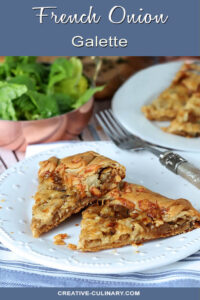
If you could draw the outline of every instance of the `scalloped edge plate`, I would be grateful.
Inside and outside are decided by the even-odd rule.
[[[148,120],[141,111],[142,106],[150,103],[165,89],[171,84],[172,79],[183,63],[183,60],[178,62],[174,62],[159,64],[140,71],[131,77],[121,86],[115,94],[112,100],[112,109],[115,114],[123,125],[132,133],[147,141],[164,147],[185,151],[193,151],[200,152],[200,138],[187,138],[163,132],[159,126],[167,126],[166,122],[153,122]]]
[[[138,153],[132,153],[120,150],[109,142],[82,142],[80,143],[70,143],[63,147],[43,152],[19,162],[13,167],[4,172],[0,177],[0,206],[3,206],[0,210],[0,241],[7,247],[17,254],[34,262],[50,267],[68,271],[72,271],[84,273],[104,274],[113,273],[124,273],[138,271],[142,271],[163,266],[184,258],[192,254],[200,249],[200,228],[189,233],[173,237],[149,242],[137,248],[131,246],[92,253],[82,253],[70,250],[65,246],[57,246],[53,244],[53,236],[58,233],[68,233],[71,237],[65,241],[68,243],[77,243],[80,230],[80,226],[74,226],[80,223],[81,218],[80,214],[72,217],[57,228],[37,239],[33,238],[30,230],[31,212],[33,201],[32,196],[35,192],[37,187],[37,180],[38,162],[48,158],[53,155],[62,157],[85,151],[92,150],[100,153],[118,161],[126,166],[127,170],[127,180],[146,186],[169,197],[176,198],[182,197],[189,198],[197,209],[200,209],[199,194],[199,190],[194,187],[179,177],[165,169],[161,166],[157,159],[150,154],[144,152]],[[190,160],[196,162],[198,157],[195,155],[190,155]],[[154,170],[154,176],[149,176]]]

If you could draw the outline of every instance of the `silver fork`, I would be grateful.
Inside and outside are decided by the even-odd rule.
[[[97,120],[105,132],[108,136],[115,144],[115,145],[124,150],[146,150],[152,153],[157,156],[162,165],[163,165],[171,171],[181,176],[200,189],[200,170],[194,166],[185,159],[179,155],[171,151],[161,151],[156,148],[155,149],[156,145],[151,144],[143,140],[127,131],[114,115],[111,109],[110,109],[99,112],[96,116]]]

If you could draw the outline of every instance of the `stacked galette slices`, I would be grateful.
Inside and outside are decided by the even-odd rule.
[[[185,63],[177,73],[170,86],[165,90],[150,104],[142,107],[142,111],[146,117],[150,120],[157,121],[172,121],[168,127],[162,127],[162,130],[169,133],[183,136],[188,137],[196,137],[200,136],[200,64],[193,64]]]
[[[38,174],[39,183],[38,190],[35,195],[35,203],[32,210],[32,221],[31,228],[34,237],[38,237],[42,234],[54,228],[73,214],[77,213],[82,210],[81,232],[77,249],[84,251],[97,251],[105,249],[120,247],[132,244],[139,244],[145,241],[174,235],[190,231],[196,228],[200,227],[200,213],[193,208],[189,201],[184,199],[172,200],[151,191],[142,186],[122,181],[125,177],[125,167],[117,162],[91,151],[60,159],[53,157],[40,163],[40,168]]]

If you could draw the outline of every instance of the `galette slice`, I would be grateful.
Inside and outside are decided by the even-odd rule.
[[[91,252],[133,244],[139,244],[149,240],[172,236],[193,230],[200,227],[200,213],[193,208],[189,201],[183,199],[173,200],[153,192],[142,186],[125,182],[122,182],[120,189],[116,189],[112,191],[105,196],[105,204],[93,205],[87,208],[82,214],[81,231],[78,245],[78,249],[82,251],[87,251]]]
[[[184,63],[178,72],[177,72],[172,84],[181,84],[186,87],[190,95],[191,95],[196,92],[199,92],[200,84],[200,73],[199,75],[200,69],[200,65],[198,64],[188,63]]]
[[[177,84],[177,85],[174,84],[169,87],[165,90],[150,104],[142,107],[142,111],[147,119],[151,120],[162,121],[166,121],[174,119],[176,116],[178,111],[187,103],[188,97],[188,91],[186,87],[181,84]]]
[[[34,197],[35,201],[32,211],[32,221],[31,228],[34,237],[38,237],[43,233],[48,231],[57,226],[72,215],[78,212],[82,209],[86,207],[91,203],[99,198],[110,190],[116,187],[121,180],[125,177],[125,167],[114,161],[99,154],[90,151],[61,159],[54,157],[40,163],[40,168],[38,174],[39,184],[38,189]]]
[[[62,191],[67,191],[67,195],[74,195],[80,199],[87,197],[94,197],[92,196],[100,197],[106,193],[110,190],[116,187],[121,180],[125,177],[125,167],[119,163],[92,151],[82,153],[78,154],[68,157],[61,159],[55,158],[57,157],[52,157],[49,159],[40,163],[40,168],[38,174],[38,178],[40,183],[48,189]]]
[[[200,123],[186,122],[180,122],[176,119],[172,121],[168,127],[162,127],[162,130],[165,132],[170,133],[176,135],[187,137],[199,137],[200,135]]]
[[[183,136],[188,137],[196,137],[200,136],[200,93],[194,93],[189,99],[187,103],[184,108],[180,109],[178,113],[177,114],[176,119],[174,119],[168,127],[161,128],[166,132]]]
[[[44,188],[40,184],[38,190],[34,197],[35,201],[32,210],[32,217],[31,228],[33,236],[37,238],[42,234],[49,231],[57,226],[73,214],[78,213],[82,209],[86,207],[91,203],[97,199],[94,196],[93,198],[87,197],[81,199],[81,200],[72,195],[68,195],[66,192],[46,189],[42,189]]]

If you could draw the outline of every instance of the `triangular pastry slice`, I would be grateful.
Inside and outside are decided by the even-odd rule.
[[[79,198],[97,196],[95,197],[100,197],[110,190],[116,187],[119,182],[125,177],[125,167],[119,163],[92,151],[82,153],[61,159],[53,157],[45,161],[40,162],[40,168],[38,174],[39,183],[49,189],[61,191],[67,191],[67,193],[71,195],[75,195]]]
[[[38,237],[42,234],[58,226],[62,222],[68,218],[73,214],[78,213],[82,209],[89,205],[91,203],[97,199],[94,197],[92,198],[86,197],[80,200],[76,197],[71,195],[67,195],[67,193],[63,191],[50,190],[46,189],[42,189],[42,185],[39,186],[38,190],[34,197],[35,201],[32,210],[32,220],[31,227],[32,233],[34,237]]]
[[[183,108],[179,110],[176,117],[171,123],[168,127],[161,128],[164,130],[164,131],[170,133],[188,137],[196,137],[200,136],[200,93],[194,93],[189,99],[187,103]]]
[[[125,177],[125,167],[114,161],[94,152],[90,151],[62,159],[54,157],[40,163],[40,168],[38,173],[39,183],[38,191],[36,193],[34,197],[35,201],[32,211],[32,221],[31,228],[34,237],[39,237],[42,233],[46,232],[55,227],[73,214],[78,212],[92,202],[98,199],[110,190],[116,187],[121,180]]]
[[[140,244],[146,241],[175,235],[190,231],[196,228],[200,227],[200,213],[193,208],[189,201],[183,199],[173,200],[153,192],[142,186],[125,182],[122,182],[120,188],[110,192],[104,197],[105,203],[88,207],[82,214],[81,231],[78,245],[78,249],[82,251],[97,251],[105,249],[120,247],[132,244]]]
[[[153,100],[151,104],[143,106],[142,109],[143,114],[144,113],[145,117],[149,119],[149,120],[166,121],[174,119],[176,116],[178,111],[184,107],[184,106],[187,102],[189,97],[187,88],[181,84],[176,84],[178,85],[172,85],[165,90],[154,100]]]

